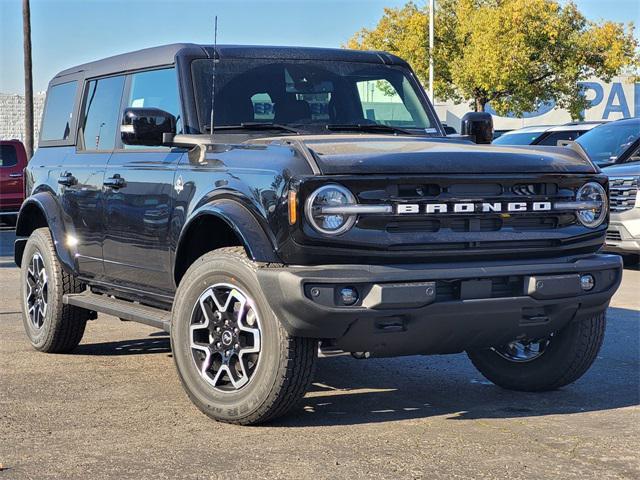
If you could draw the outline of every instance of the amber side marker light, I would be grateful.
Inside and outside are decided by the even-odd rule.
[[[288,195],[288,207],[289,221],[290,225],[296,224],[297,220],[297,192],[291,190]]]

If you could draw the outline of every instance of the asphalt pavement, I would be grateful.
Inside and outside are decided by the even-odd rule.
[[[0,231],[0,465],[0,480],[36,478],[160,478],[252,478],[334,479],[339,478],[416,478],[579,479],[640,478],[640,270],[626,269],[622,287],[612,301],[604,347],[590,371],[579,381],[558,391],[536,394],[505,391],[484,380],[464,355],[357,360],[347,356],[321,359],[312,390],[288,417],[264,427],[241,427],[217,423],[200,413],[186,397],[175,371],[167,335],[151,328],[104,315],[89,323],[82,343],[72,354],[50,355],[34,351],[24,336],[18,298],[18,271],[12,260],[13,232]]]

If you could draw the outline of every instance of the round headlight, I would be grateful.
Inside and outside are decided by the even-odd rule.
[[[334,184],[330,184],[321,187],[314,191],[308,198],[305,205],[305,215],[312,226],[319,232],[325,234],[337,235],[345,232],[353,226],[356,220],[356,215],[336,212],[328,212],[323,210],[333,207],[341,207],[355,204],[356,200],[354,196],[349,190],[342,186]]]
[[[584,209],[577,210],[577,216],[579,220],[583,225],[591,228],[595,228],[602,224],[606,217],[608,210],[608,201],[605,189],[599,184],[595,182],[591,182],[582,186],[577,192],[576,197],[576,202],[588,202],[593,204],[593,207]]]

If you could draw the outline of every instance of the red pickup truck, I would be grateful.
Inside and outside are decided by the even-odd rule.
[[[0,140],[0,222],[14,224],[17,217],[17,214],[24,199],[24,179],[23,181],[24,170],[27,165],[27,158],[25,149],[22,143],[18,140]]]

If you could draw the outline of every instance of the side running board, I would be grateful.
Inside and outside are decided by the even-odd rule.
[[[63,303],[102,313],[118,317],[122,319],[133,321],[163,330],[170,333],[171,317],[171,312],[131,302],[89,292],[85,292],[74,294],[65,294],[63,297]]]

